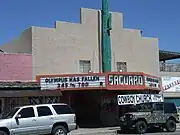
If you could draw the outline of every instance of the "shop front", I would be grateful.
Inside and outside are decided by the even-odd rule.
[[[169,76],[162,76],[162,82],[163,94],[166,102],[171,102],[175,103],[178,108],[180,108],[180,77],[177,77],[173,76],[175,77]]]
[[[120,112],[122,114],[127,111],[126,110],[125,106],[118,106],[118,99],[117,95],[125,95],[121,98],[121,102],[125,104],[133,103],[134,102],[134,98],[129,98],[129,96],[127,95],[134,94],[145,94],[143,95],[150,94],[156,94],[160,92],[161,88],[161,80],[159,77],[153,76],[139,72],[120,72],[116,73],[107,73],[106,76],[106,90],[104,94],[102,95],[103,101],[103,106],[107,106],[107,109],[103,108],[102,110],[101,108],[101,115],[102,119],[101,120],[103,124],[103,125],[112,126],[117,125],[118,123],[119,118],[118,117]],[[138,98],[139,101],[137,102],[142,102],[146,100],[148,100],[148,98],[144,97],[140,98]]]
[[[41,90],[39,85],[35,82],[0,82],[0,114],[3,115],[3,114],[8,112],[13,108],[19,106],[27,105],[38,104],[47,103],[60,102],[60,98],[62,95],[63,94],[59,91],[46,90]]]
[[[160,78],[142,73],[132,72],[114,72],[116,73],[110,72],[112,73],[96,73],[82,74],[50,75],[41,75],[37,76],[37,81],[40,85],[42,90],[50,89],[53,90],[62,90],[63,96],[61,99],[62,102],[65,102],[72,106],[75,111],[77,115],[77,119],[78,123],[81,127],[84,126],[97,126],[101,125],[106,126],[113,126],[118,124],[118,114],[117,95],[134,94],[159,93],[160,89]],[[126,100],[123,102],[132,102],[127,100]],[[139,99],[142,100],[144,99]]]

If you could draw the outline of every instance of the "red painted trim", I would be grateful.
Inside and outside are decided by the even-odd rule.
[[[104,73],[89,73],[85,74],[61,74],[47,75],[36,75],[41,78],[50,77],[66,77],[69,76],[67,77],[71,76],[69,77],[78,76],[102,76],[106,74]]]
[[[97,91],[102,90],[108,90],[104,87],[95,87],[97,88],[91,87],[87,87],[89,88],[68,88],[56,89],[52,89],[55,90],[68,91],[78,91],[91,90],[99,90]]]
[[[145,73],[141,72],[107,72],[106,74],[110,75],[114,74],[119,75],[143,75]]]
[[[105,79],[105,85],[107,89],[108,83],[108,74],[106,72]]]
[[[145,83],[145,75],[143,73],[143,80],[144,84],[143,82],[143,87],[146,88]]]
[[[143,73],[145,77],[146,76],[154,78],[159,78],[161,77],[151,75],[149,74]]]

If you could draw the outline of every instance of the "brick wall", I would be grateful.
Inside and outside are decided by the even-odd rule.
[[[7,81],[8,80],[20,80],[18,81],[32,80],[32,55],[30,54],[7,54],[1,53],[0,56],[0,78],[1,82],[3,80]]]

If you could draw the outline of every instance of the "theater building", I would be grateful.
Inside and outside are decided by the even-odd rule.
[[[33,26],[23,31],[19,37],[0,46],[1,51],[0,58],[3,62],[0,72],[0,80],[6,80],[10,79],[15,80],[36,80],[36,76],[39,83],[42,89],[57,89],[63,93],[63,101],[72,105],[78,113],[78,120],[85,123],[96,120],[105,125],[109,124],[111,125],[115,124],[116,118],[115,111],[101,111],[104,110],[113,110],[113,105],[115,109],[116,94],[158,92],[160,89],[160,82],[158,77],[163,76],[180,76],[180,70],[167,70],[167,65],[171,65],[165,61],[174,58],[178,58],[180,54],[172,52],[163,51],[158,48],[158,38],[149,37],[145,37],[141,30],[123,27],[123,13],[112,12],[112,28],[111,35],[112,57],[112,73],[102,73],[101,24],[101,14],[100,10],[81,8],[80,11],[80,23],[74,23],[62,21],[56,21],[54,27],[41,27]],[[10,60],[10,58],[6,58],[13,55],[21,55],[18,61],[21,66],[17,66],[17,62],[15,58]],[[13,67],[13,73],[11,73],[10,67]],[[26,61],[22,58],[26,56]],[[126,77],[118,76],[119,75],[127,76]],[[91,76],[90,79],[86,76]],[[86,77],[80,78],[85,75]],[[178,95],[176,92],[174,95]]]
[[[32,27],[26,29],[18,38],[13,41],[6,43],[0,47],[4,52],[9,53],[19,53],[24,54],[24,53],[32,55],[32,79],[35,80],[37,74],[72,74],[87,73],[90,71],[95,73],[102,72],[101,37],[101,11],[93,9],[81,8],[80,13],[80,23],[74,23],[62,21],[56,21],[54,26],[52,28],[32,26]],[[142,72],[153,75],[158,76],[159,74],[159,57],[158,38],[146,37],[142,36],[141,30],[128,28],[123,27],[123,13],[112,12],[112,29],[111,34],[112,56],[112,71],[115,72],[123,71],[124,72]]]
[[[96,126],[100,125],[107,126],[113,126],[118,124],[118,117],[117,94],[145,94],[152,93],[154,94],[159,93],[161,84],[160,78],[139,72],[112,72],[110,73],[99,73],[77,74],[51,75],[41,75],[37,76],[37,81],[41,87],[42,90],[50,89],[53,90],[57,90],[62,91],[63,96],[61,101],[70,104],[74,109],[77,115],[78,124],[81,126],[92,126],[90,125]],[[130,100],[122,99],[122,102],[131,102]],[[138,100],[149,100],[142,98]]]

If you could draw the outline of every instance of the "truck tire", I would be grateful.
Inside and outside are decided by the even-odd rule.
[[[168,132],[175,132],[176,130],[176,122],[174,120],[170,119],[166,122],[166,123],[165,127]]]
[[[135,132],[138,134],[142,134],[146,133],[147,129],[147,125],[145,121],[141,120],[140,120],[136,122],[135,127]]]
[[[0,131],[0,135],[9,135],[4,131]]]
[[[57,126],[54,128],[53,127],[52,134],[53,135],[67,135],[67,129],[63,126],[59,126],[61,125]]]

